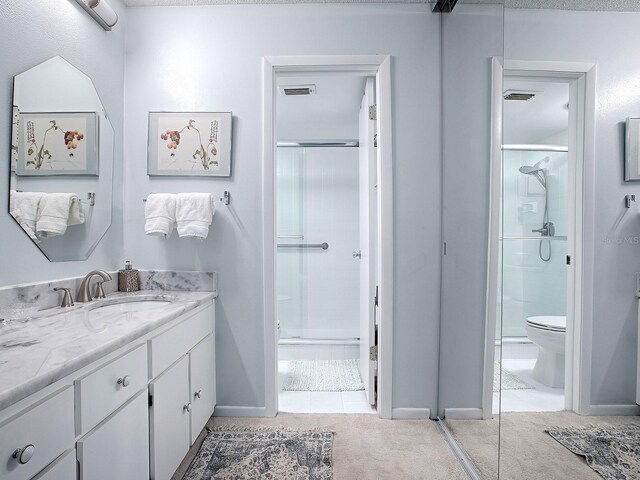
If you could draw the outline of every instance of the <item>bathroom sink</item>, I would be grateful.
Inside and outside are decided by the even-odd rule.
[[[102,313],[115,313],[134,312],[144,310],[150,310],[163,308],[174,302],[174,298],[166,295],[156,296],[141,296],[121,297],[103,300],[86,306],[85,310]]]

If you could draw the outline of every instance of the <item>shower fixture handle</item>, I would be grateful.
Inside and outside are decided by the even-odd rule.
[[[543,236],[547,237],[547,236],[551,237],[555,236],[555,227],[553,223],[554,222],[545,222],[541,228],[539,229],[533,229],[532,232],[539,233]]]

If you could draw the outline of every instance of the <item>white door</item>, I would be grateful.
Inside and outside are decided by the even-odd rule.
[[[189,365],[188,356],[186,355],[149,385],[149,390],[152,397],[152,404],[150,412],[151,466],[151,480],[169,480],[188,451],[190,444],[190,412],[192,408],[189,397]]]
[[[376,157],[374,143],[376,121],[371,119],[369,113],[369,107],[375,105],[374,78],[367,78],[365,90],[361,104],[359,120],[359,192],[360,242],[359,247],[360,277],[360,369],[368,401],[372,405],[376,404],[375,393],[375,378],[377,362],[370,360],[370,347],[375,346],[375,320],[374,311],[376,251],[375,244],[375,215],[376,199],[375,178],[376,174],[375,163]]]
[[[216,400],[215,355],[215,338],[212,333],[196,346],[189,354],[190,360],[190,377],[192,410],[191,413],[191,444],[193,444],[209,419],[214,411]]]
[[[146,388],[113,414],[107,421],[77,442],[77,457],[79,466],[80,480],[149,479],[149,447],[148,424],[148,397]]]

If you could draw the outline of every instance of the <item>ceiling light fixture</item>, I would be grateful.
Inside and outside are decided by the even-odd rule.
[[[112,7],[108,4],[106,0],[75,0],[106,30],[111,30],[118,20],[118,16]]]

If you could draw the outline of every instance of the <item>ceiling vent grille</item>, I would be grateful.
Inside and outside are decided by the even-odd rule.
[[[311,95],[315,94],[316,90],[316,85],[290,85],[288,86],[281,86],[280,89],[282,94],[286,96],[304,96]]]
[[[515,101],[527,101],[536,96],[538,92],[528,91],[523,91],[507,90],[504,94],[504,100]]]

